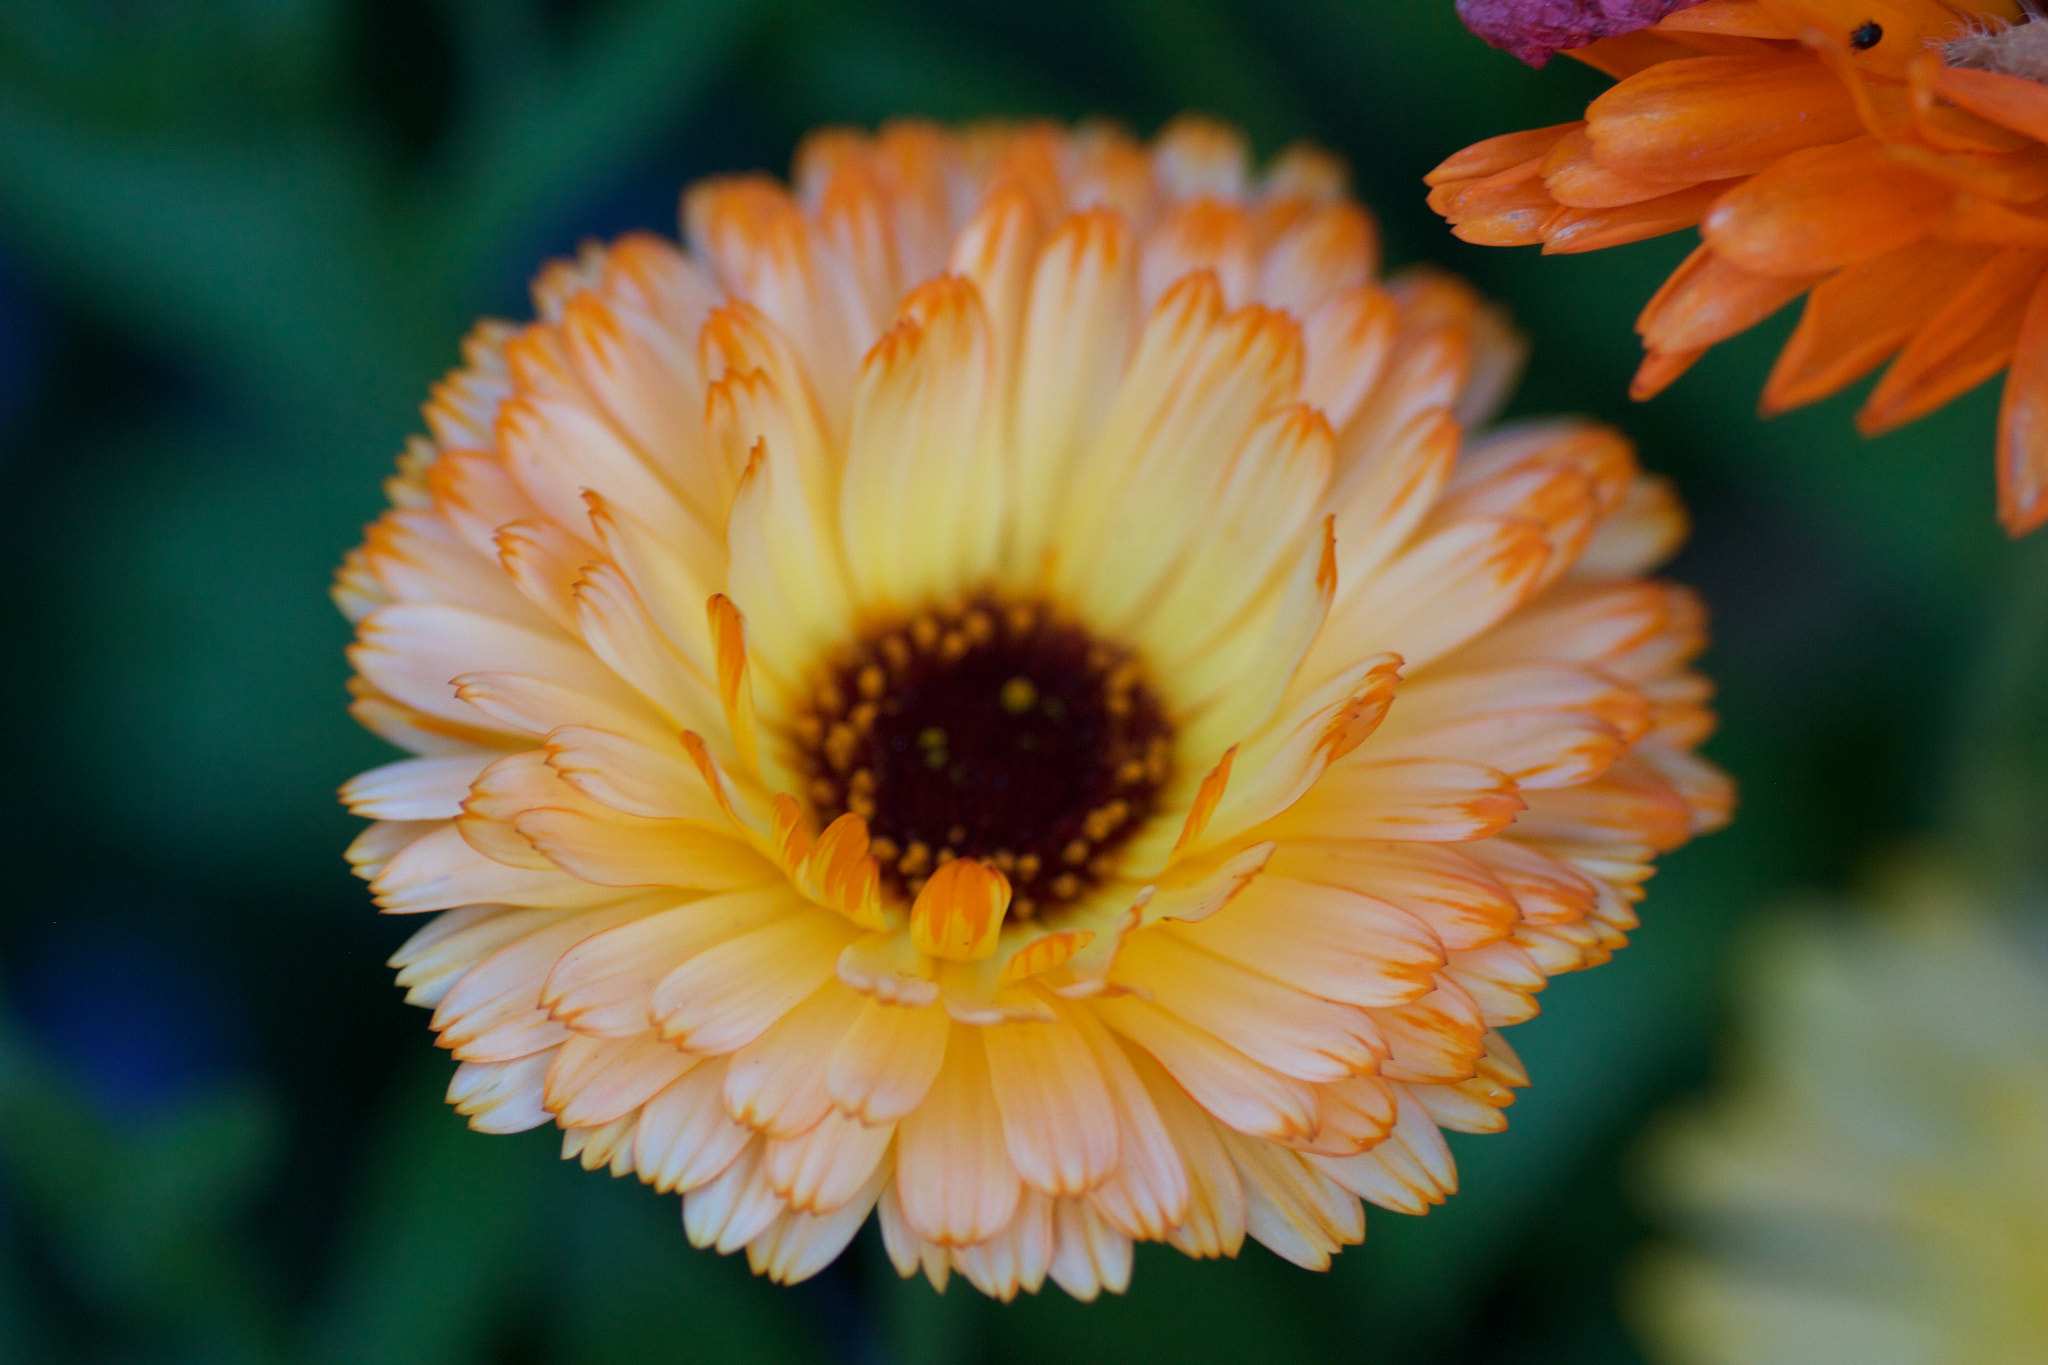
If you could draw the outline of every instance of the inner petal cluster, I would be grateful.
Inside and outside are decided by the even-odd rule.
[[[848,811],[866,820],[886,887],[913,899],[934,869],[957,857],[983,858],[1013,883],[1012,918],[1049,914],[1077,899],[1114,869],[1117,853],[1152,814],[1173,767],[1173,728],[1137,657],[1039,601],[1008,601],[986,594],[941,605],[868,631],[824,667],[789,737],[821,825]]]

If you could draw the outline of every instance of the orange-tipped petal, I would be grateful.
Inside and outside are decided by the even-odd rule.
[[[1573,208],[1611,208],[1643,202],[1692,185],[1694,177],[1683,175],[1672,177],[1661,174],[1616,169],[1601,162],[1594,153],[1591,141],[1583,129],[1568,133],[1554,145],[1541,161],[1541,175],[1545,189],[1558,204]]]
[[[1720,199],[1702,224],[1702,238],[1730,262],[1756,273],[1788,276],[1819,273],[1879,256],[1917,240],[1933,227],[1955,193],[1947,184],[1895,161],[1884,144],[1868,137],[1837,145],[1794,152]]]
[[[1853,105],[1838,79],[1812,57],[1802,53],[1768,57],[1700,57],[1662,63],[1627,79],[1595,100],[1588,108],[1587,132],[1601,161],[1616,170],[1705,180],[1757,173],[1789,153],[1855,137],[1863,130]]]
[[[1843,269],[1813,288],[1797,329],[1778,358],[1763,394],[1762,411],[1773,415],[1825,398],[1866,374],[1899,349],[1990,257],[1990,250],[1930,240],[1916,243],[1879,258]]]
[[[1806,290],[1820,277],[1813,275],[1786,278],[1750,272],[1721,257],[1711,246],[1702,245],[1671,275],[1639,316],[1636,328],[1650,351],[1668,353],[1702,350],[1763,320]]]
[[[2038,143],[2048,143],[2048,86],[2017,76],[1957,67],[1943,67],[1933,78],[1934,92],[1970,113],[2021,134]]]
[[[2036,285],[2023,322],[2003,398],[1997,459],[1999,514],[2002,525],[2012,537],[2026,534],[2048,520],[2048,278]]]
[[[2030,294],[2048,264],[2048,254],[2013,248],[1994,256],[1915,334],[1881,380],[1857,418],[1858,429],[1868,436],[1883,433],[1927,414],[1999,372],[2013,357]]]
[[[973,961],[993,956],[1011,896],[1010,882],[998,869],[974,859],[954,859],[935,870],[918,894],[911,912],[911,936],[918,949],[928,955],[955,961]]]
[[[1679,378],[1703,355],[1706,348],[1679,352],[1650,352],[1645,357],[1631,381],[1630,396],[1637,401],[1644,401],[1662,392]]]
[[[1544,254],[1567,254],[1591,251],[1640,241],[1697,225],[1721,196],[1741,181],[1720,179],[1647,200],[1613,208],[1593,209],[1562,209],[1543,227]]]
[[[1433,186],[1483,179],[1542,158],[1561,137],[1582,127],[1582,123],[1568,123],[1496,136],[1467,147],[1444,161],[1424,177],[1424,183]]]

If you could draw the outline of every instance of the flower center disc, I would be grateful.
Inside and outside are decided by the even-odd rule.
[[[1172,728],[1133,655],[1034,603],[1006,603],[982,596],[872,631],[829,663],[795,726],[796,754],[821,826],[849,810],[866,820],[885,884],[902,896],[913,898],[933,869],[954,857],[984,858],[1011,878],[1015,919],[1047,913],[1075,899],[1109,873],[1115,852],[1145,823],[1171,770]]]

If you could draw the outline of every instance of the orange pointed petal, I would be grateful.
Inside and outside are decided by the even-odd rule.
[[[1750,272],[1721,257],[1712,247],[1702,245],[1675,271],[1638,317],[1637,329],[1649,350],[1666,353],[1701,350],[1754,325],[1804,292],[1819,276],[1780,277]]]
[[[1705,180],[1757,173],[1789,153],[1857,137],[1863,127],[1839,79],[1806,53],[1767,57],[1698,57],[1659,64],[1626,79],[1594,101],[1588,108],[1587,132],[1601,161],[1615,170]]]
[[[1774,415],[1825,398],[1868,373],[1900,348],[1990,257],[1989,249],[1928,240],[1837,272],[1813,289],[1798,327],[1779,356],[1763,394],[1762,410]]]
[[[1616,207],[1595,209],[1571,208],[1561,209],[1543,228],[1544,254],[1567,254],[1591,251],[1643,240],[1698,225],[1721,196],[1741,182],[1737,180],[1715,180],[1655,198]]]
[[[1702,223],[1702,238],[1732,263],[1759,274],[1793,275],[1819,273],[1882,255],[1927,234],[1953,197],[1952,188],[1894,159],[1886,145],[1866,136],[1839,145],[1791,153],[1722,198]]]
[[[974,859],[955,859],[940,866],[920,890],[911,911],[911,934],[914,945],[927,955],[957,961],[974,961],[994,955],[1011,894],[1010,882],[998,869]]]
[[[2048,265],[2048,254],[2012,248],[1994,257],[1911,339],[1871,395],[1857,418],[1858,429],[1873,436],[1923,416],[1993,376],[2006,366],[2014,354],[2029,296]]]
[[[1972,114],[2022,134],[2038,143],[2048,143],[2048,86],[2016,76],[1945,65],[1933,78],[1934,92]]]
[[[2048,278],[2035,286],[2023,323],[2003,398],[1997,461],[1999,520],[2011,536],[2024,535],[2048,520]]]
[[[1501,135],[1470,145],[1444,161],[1424,177],[1424,183],[1433,187],[1442,185],[1483,179],[1542,158],[1561,137],[1584,126],[1575,122]]]

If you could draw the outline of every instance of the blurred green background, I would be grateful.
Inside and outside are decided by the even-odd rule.
[[[71,0],[0,1],[0,438],[10,779],[0,783],[8,869],[0,904],[0,1360],[237,1362],[1092,1361],[1630,1362],[1639,1358],[1614,1309],[1615,1271],[1645,1234],[1623,1191],[1626,1153],[1645,1117],[1706,1074],[1730,932],[1785,890],[1843,886],[1894,845],[1972,816],[1988,859],[2036,840],[2023,789],[2039,744],[2007,719],[2038,692],[2035,655],[2002,621],[2048,619],[2043,546],[2006,544],[1991,519],[1992,391],[1869,444],[1849,432],[1855,395],[1764,425],[1753,402],[1790,315],[1716,352],[1655,404],[1629,406],[1633,316],[1692,235],[1583,258],[1462,247],[1422,205],[1421,174],[1480,136],[1571,118],[1603,81],[1569,61],[1537,74],[1465,34],[1443,0]],[[1236,1264],[1141,1251],[1132,1293],[1083,1308],[1054,1290],[1008,1308],[896,1281],[870,1232],[819,1281],[782,1291],[683,1241],[674,1199],[560,1164],[551,1132],[480,1138],[438,1102],[450,1066],[380,964],[412,926],[377,916],[338,856],[353,830],[332,789],[383,755],[343,714],[345,626],[324,600],[330,571],[380,505],[378,482],[473,315],[524,313],[524,281],[542,258],[633,226],[672,232],[677,188],[705,172],[783,166],[803,129],[896,115],[1109,114],[1145,133],[1190,108],[1240,123],[1264,153],[1305,136],[1345,154],[1399,264],[1429,258],[1466,273],[1510,307],[1536,347],[1516,411],[1587,411],[1620,423],[1692,502],[1698,532],[1676,568],[1714,607],[1725,729],[1710,749],[1744,784],[1738,824],[1667,860],[1635,946],[1603,970],[1558,981],[1515,1040],[1536,1076],[1504,1136],[1456,1140],[1464,1192],[1424,1220],[1372,1211],[1368,1242],[1316,1277],[1249,1247]]]

